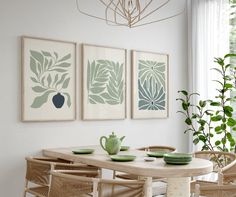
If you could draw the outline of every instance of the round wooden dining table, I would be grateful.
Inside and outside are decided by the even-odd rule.
[[[162,158],[158,158],[151,162],[146,161],[143,159],[147,156],[145,151],[141,151],[133,149],[127,151],[123,151],[118,154],[127,155],[136,155],[136,160],[129,162],[116,162],[112,161],[109,155],[99,146],[85,146],[81,147],[71,147],[63,148],[43,149],[43,155],[63,159],[75,162],[78,162],[99,167],[100,168],[108,169],[123,172],[137,175],[141,178],[145,180],[145,197],[152,197],[152,177],[158,177],[167,178],[167,197],[190,197],[190,181],[191,177],[203,175],[212,172],[213,168],[212,162],[203,159],[195,158],[187,165],[172,165],[166,164]],[[92,154],[73,154],[72,150],[80,149],[83,148],[91,148],[95,150]]]

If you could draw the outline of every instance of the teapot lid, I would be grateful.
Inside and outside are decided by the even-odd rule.
[[[116,137],[115,133],[113,131],[111,135],[108,136],[111,137]]]

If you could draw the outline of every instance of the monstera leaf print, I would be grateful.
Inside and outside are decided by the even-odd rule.
[[[66,95],[67,102],[67,106],[70,107],[71,105],[71,100],[70,95],[65,91],[68,87],[70,82],[70,78],[68,75],[68,71],[72,63],[68,62],[71,58],[71,54],[68,54],[60,58],[57,52],[51,53],[47,51],[40,51],[30,50],[30,68],[32,72],[31,80],[34,85],[31,90],[38,95],[34,99],[33,103],[31,104],[31,108],[40,108],[44,104],[48,102],[48,98],[50,94],[54,94],[53,99],[52,97],[52,102],[56,108],[60,108],[64,105],[65,97]]]
[[[88,96],[88,100],[90,104],[106,104],[113,105],[122,104],[123,102],[124,94],[123,63],[116,62],[108,60],[96,60],[92,61],[93,62],[88,61],[87,68],[87,84]]]
[[[142,85],[146,79],[148,82],[152,77],[154,80],[154,81],[158,86],[159,87],[163,87],[165,90],[165,63],[161,62],[152,61],[146,60],[139,60],[139,80],[140,78]]]
[[[165,92],[163,87],[160,88],[159,89],[157,84],[153,84],[153,81],[151,77],[149,80],[145,80],[142,85],[140,78],[138,81],[138,86],[139,100],[138,104],[139,108],[139,110],[165,110]]]

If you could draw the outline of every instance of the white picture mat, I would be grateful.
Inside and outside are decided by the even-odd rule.
[[[83,44],[83,119],[86,120],[100,120],[121,119],[125,119],[126,117],[126,50],[124,49],[115,48]],[[116,105],[102,104],[91,104],[88,102],[87,79],[87,67],[88,61],[89,59],[90,63],[95,60],[101,60],[99,59],[106,60],[111,60],[117,62],[124,63],[123,70],[124,70],[123,74],[124,84],[124,95],[123,103],[121,104]]]
[[[136,51],[132,51],[132,102],[132,118],[135,119],[139,119],[160,118],[167,118],[168,116],[169,100],[168,102],[169,90],[169,81],[168,77],[169,67],[169,59],[168,55],[148,52]],[[138,91],[138,61],[141,60],[145,60],[147,59],[151,61],[155,61],[162,62],[166,64],[165,81],[166,93],[165,97],[166,103],[166,110],[139,110],[138,103],[139,94]]]
[[[75,85],[76,67],[75,69],[76,63],[76,43],[73,43],[61,41],[57,41],[44,39],[40,39],[28,37],[22,37],[23,46],[22,53],[23,57],[22,66],[22,75],[23,85],[22,90],[23,94],[22,119],[24,121],[47,121],[70,120],[74,120],[76,112],[75,101]],[[68,87],[66,90],[70,95],[71,101],[71,105],[69,109],[66,104],[67,100],[65,96],[65,103],[62,108],[55,108],[52,102],[52,98],[55,94],[50,94],[48,98],[48,102],[44,104],[39,108],[31,108],[30,106],[33,102],[34,98],[39,95],[32,90],[32,87],[36,85],[32,82],[30,78],[33,74],[30,68],[30,50],[40,51],[42,50],[47,51],[52,53],[55,51],[57,52],[59,57],[65,56],[67,54],[71,54],[70,62],[71,64],[70,68],[68,72],[68,76],[70,76],[70,82]]]

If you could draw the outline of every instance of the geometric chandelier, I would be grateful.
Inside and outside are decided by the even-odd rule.
[[[97,9],[94,8],[91,12],[85,9],[81,9],[80,0],[76,0],[77,8],[79,12],[90,17],[91,17],[105,21],[108,25],[125,26],[132,28],[150,24],[162,21],[173,18],[183,13],[184,10],[178,12],[172,15],[164,17],[158,18],[155,17],[155,14],[169,4],[172,0],[166,0],[160,1],[162,0],[93,0],[92,6],[94,6],[94,2],[99,2],[102,7],[103,7],[104,11],[102,16],[97,16]],[[88,4],[88,0],[85,0],[86,4]]]

